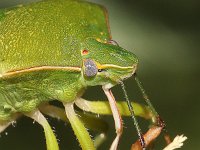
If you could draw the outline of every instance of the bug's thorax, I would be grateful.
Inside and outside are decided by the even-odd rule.
[[[111,39],[105,11],[101,6],[80,1],[78,5],[76,1],[62,1],[62,6],[59,1],[48,1],[48,5],[44,2],[40,2],[26,6],[3,10],[0,20],[0,31],[2,31],[0,37],[0,84],[1,86],[0,93],[6,92],[8,96],[3,95],[7,98],[11,93],[15,98],[11,104],[14,109],[25,108],[20,106],[26,106],[27,111],[37,107],[40,103],[55,99],[65,102],[70,102],[79,97],[87,86],[104,85],[115,85],[126,78],[130,77],[135,69],[134,67],[138,62],[137,56],[122,48]]]

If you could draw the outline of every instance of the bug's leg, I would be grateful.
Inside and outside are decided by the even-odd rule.
[[[108,130],[108,124],[104,121],[102,119],[98,118],[95,116],[91,114],[87,114],[82,112],[77,112],[78,116],[80,116],[80,119],[83,123],[85,127],[94,131],[96,131],[100,133],[101,134],[97,135],[94,139],[94,143],[95,147],[98,147],[106,138],[106,134]],[[69,122],[68,118],[66,117],[65,110],[61,108],[52,105],[46,104],[40,107],[41,112],[45,114],[54,118],[60,119],[65,122]]]
[[[43,115],[39,110],[36,110],[30,113],[26,113],[25,115],[33,119],[37,122],[43,127],[45,134],[47,149],[48,150],[59,150],[59,149],[58,145],[57,140],[49,124],[46,119]]]
[[[108,124],[106,122],[99,118],[97,118],[97,116],[92,115],[94,114],[79,113],[80,117],[80,118],[83,122],[86,127],[94,131],[97,131],[101,134],[99,134],[95,137],[94,138],[94,142],[95,148],[99,147],[105,140],[106,139],[106,135],[108,131]]]
[[[86,111],[103,115],[111,115],[112,113],[109,103],[110,102],[104,101],[89,101],[82,98],[78,99],[75,102],[77,106],[85,111]],[[146,119],[152,119],[152,114],[149,108],[146,106],[131,102],[134,108],[135,115],[138,116],[142,117]],[[117,106],[119,111],[122,116],[129,116],[131,115],[128,107],[126,102],[122,101],[118,102],[117,101]],[[159,134],[158,130],[159,128],[156,130],[153,127],[149,132],[145,134],[145,138],[149,138],[149,142],[147,141],[145,141],[147,145],[150,143],[151,139],[153,140],[153,137],[147,137],[149,136],[153,136],[156,138]],[[135,144],[137,147],[141,147],[140,141]],[[154,133],[156,133],[155,131],[157,131],[157,135]],[[155,135],[150,135],[153,134]],[[140,145],[137,145],[138,144]]]
[[[94,113],[102,115],[111,115],[112,113],[111,108],[110,110],[109,102],[105,101],[91,101],[81,98],[80,98],[75,101],[75,102],[77,106],[81,109],[85,111]],[[134,108],[135,115],[150,120],[155,116],[152,113],[152,112],[148,106],[143,105],[131,102]],[[158,126],[152,126],[144,135],[144,137],[146,145],[147,146],[156,138],[160,135],[160,131],[162,130],[162,127]],[[128,108],[127,103],[123,101],[118,101],[117,104],[118,109],[121,115],[124,116],[130,116],[130,112]],[[136,147],[141,149],[141,145],[139,141],[139,140],[135,143],[132,149],[132,150],[136,150],[133,148],[137,148]]]
[[[116,133],[117,134],[116,137],[113,142],[110,148],[110,150],[116,150],[118,146],[119,140],[122,134],[123,130],[123,125],[121,116],[117,107],[117,105],[114,97],[110,89],[105,89],[107,88],[103,87],[104,92],[108,99],[112,113],[115,123],[115,127]]]
[[[85,111],[86,111],[103,115],[110,115],[112,114],[111,110],[107,101],[90,101],[80,98],[81,99],[77,99],[75,102],[77,106]],[[132,102],[132,104],[134,108],[135,115],[150,120],[152,119],[153,115],[149,107],[135,103]],[[147,133],[144,134],[144,138],[146,146],[148,146],[151,141],[152,141],[159,136],[160,132],[162,129],[162,127],[154,126],[150,128]],[[117,102],[117,106],[121,115],[124,116],[130,116],[130,112],[128,108],[127,103],[123,101],[119,101],[121,102]],[[137,148],[141,150],[142,149],[139,140],[134,144],[132,150],[137,150]]]
[[[74,132],[80,144],[82,149],[85,150],[95,150],[94,144],[88,132],[83,123],[78,117],[74,110],[74,103],[63,103],[65,108],[65,110],[67,117],[68,118]]]
[[[91,101],[81,98],[80,98],[76,100],[75,103],[79,108],[85,111],[97,114],[104,115],[112,115],[112,112],[108,101]],[[135,115],[147,119],[152,119],[152,115],[150,110],[147,106],[135,103],[132,102],[133,108],[134,106]],[[119,111],[122,116],[130,116],[130,112],[128,108],[127,103],[123,101],[119,101],[116,103]]]

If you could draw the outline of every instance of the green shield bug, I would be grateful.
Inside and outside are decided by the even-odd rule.
[[[27,5],[0,10],[0,132],[2,132],[14,121],[22,115],[25,115],[37,121],[44,129],[47,147],[48,150],[59,150],[58,144],[54,134],[43,114],[69,121],[80,144],[82,149],[87,150],[94,150],[101,142],[103,138],[102,134],[93,142],[85,126],[93,128],[96,124],[90,119],[94,119],[98,123],[102,122],[96,118],[82,114],[86,119],[78,117],[74,110],[74,105],[85,111],[105,115],[112,114],[114,118],[116,131],[117,135],[109,149],[116,150],[123,129],[121,115],[132,116],[140,139],[139,146],[146,147],[145,141],[138,125],[135,115],[141,116],[148,119],[152,119],[155,126],[162,128],[165,126],[148,99],[135,73],[138,62],[138,58],[132,53],[120,47],[111,37],[108,22],[106,10],[101,6],[87,2],[76,0],[46,0]],[[134,74],[137,83],[142,92],[149,107],[142,106],[138,104],[134,104],[129,102],[124,86],[122,82],[123,80],[132,76]],[[95,86],[101,85],[105,94],[108,98],[108,102],[98,101],[89,101],[82,98],[81,97],[88,86]],[[125,102],[116,102],[110,89],[117,84],[121,84],[124,91],[128,106],[124,106]],[[58,100],[64,104],[65,112],[61,109],[48,103],[53,100]],[[134,105],[134,112],[132,105]]]

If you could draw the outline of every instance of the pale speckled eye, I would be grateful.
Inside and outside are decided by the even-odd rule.
[[[96,75],[98,71],[97,67],[93,60],[89,59],[86,59],[84,62],[85,69],[84,72],[85,76],[90,77],[92,77]]]
[[[107,43],[117,46],[119,46],[119,45],[115,40],[111,40]]]

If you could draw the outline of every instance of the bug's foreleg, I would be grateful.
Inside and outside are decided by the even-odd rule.
[[[85,150],[95,150],[94,144],[87,130],[82,122],[78,117],[74,110],[74,103],[64,103],[65,110],[67,117],[68,118],[74,132],[80,144],[82,149]]]
[[[106,134],[108,130],[108,124],[104,121],[102,119],[98,118],[95,116],[94,115],[81,112],[77,112],[77,113],[80,117],[79,118],[83,123],[85,127],[94,131],[96,131],[100,133],[100,134],[95,137],[94,140],[94,145],[96,148],[101,145],[106,138]],[[41,112],[47,115],[57,119],[60,119],[65,122],[69,122],[68,118],[66,117],[65,110],[56,106],[47,104],[40,106],[40,108]]]
[[[30,113],[26,113],[25,115],[33,119],[37,122],[43,127],[45,134],[47,149],[48,150],[59,150],[58,144],[55,136],[49,124],[46,119],[43,115],[39,110],[36,110]]]
[[[118,146],[119,140],[122,134],[123,130],[123,125],[121,116],[117,107],[117,105],[114,97],[110,89],[107,89],[103,87],[104,92],[108,99],[112,113],[115,123],[115,127],[116,133],[117,134],[116,137],[113,142],[110,148],[110,150],[116,150]]]

